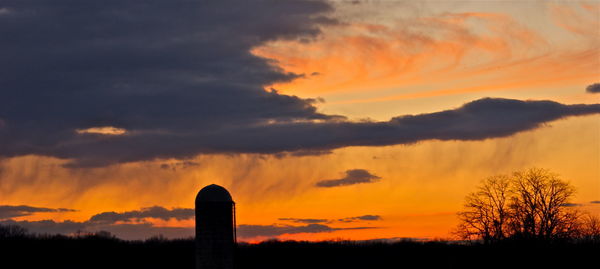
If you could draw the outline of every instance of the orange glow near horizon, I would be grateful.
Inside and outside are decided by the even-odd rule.
[[[454,212],[461,209],[465,195],[473,190],[481,179],[496,174],[506,173],[534,166],[549,168],[571,182],[578,191],[573,202],[587,204],[586,210],[600,213],[600,205],[587,205],[592,200],[600,200],[600,127],[598,123],[600,115],[571,118],[554,122],[547,127],[505,138],[466,142],[452,141],[431,141],[405,146],[341,148],[325,156],[280,157],[245,154],[233,156],[227,155],[203,155],[194,159],[198,166],[175,170],[161,168],[161,164],[171,160],[162,160],[116,165],[105,168],[76,170],[59,167],[65,161],[45,157],[31,156],[7,159],[2,162],[3,181],[0,187],[0,204],[27,205],[57,208],[74,208],[76,212],[42,213],[18,219],[37,220],[45,219],[85,221],[95,214],[108,211],[123,212],[153,206],[192,208],[196,192],[205,185],[215,183],[229,188],[236,202],[238,224],[266,225],[291,224],[278,218],[302,218],[337,219],[365,215],[379,215],[383,220],[346,223],[334,222],[326,224],[334,228],[375,227],[371,229],[349,229],[323,233],[281,235],[280,239],[309,240],[395,238],[449,238],[457,220]],[[331,188],[315,188],[316,181],[341,177],[344,171],[357,168],[365,169],[380,177],[379,182]],[[193,220],[186,221],[147,219],[159,227],[193,227]],[[266,238],[242,238],[253,242]]]

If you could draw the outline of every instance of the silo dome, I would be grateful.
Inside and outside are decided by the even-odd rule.
[[[229,192],[224,188],[220,186],[215,184],[211,184],[201,189],[198,193],[196,199],[196,203],[201,202],[233,202],[232,198]]]

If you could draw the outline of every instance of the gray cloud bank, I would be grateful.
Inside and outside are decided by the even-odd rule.
[[[179,220],[192,219],[195,215],[194,209],[186,208],[174,208],[170,210],[159,206],[152,206],[154,207],[143,208],[140,210],[129,211],[120,213],[114,212],[105,212],[98,214],[92,216],[89,221],[99,223],[109,223],[124,222],[139,221],[146,218],[155,218],[165,220],[174,219]]]
[[[68,220],[59,222],[52,220],[28,221],[19,221],[10,218],[30,215],[41,212],[56,212],[75,211],[71,209],[57,209],[27,206],[23,205],[18,206],[1,205],[0,210],[0,225],[18,225],[34,233],[41,234],[75,234],[79,232],[88,232],[107,231],[122,239],[131,240],[145,239],[155,235],[162,235],[169,238],[184,238],[194,236],[194,227],[157,227],[146,220],[152,218],[165,220],[174,219],[180,220],[193,219],[195,215],[194,209],[188,208],[175,208],[169,209],[158,206],[143,208],[136,210],[121,212],[103,212],[92,216],[89,220],[80,222]],[[336,221],[334,220],[283,218],[279,219],[307,225],[251,225],[243,224],[238,226],[238,238],[274,237],[286,234],[311,233],[325,233],[339,230],[368,229],[377,227],[361,227],[339,228],[329,226],[321,223]],[[363,216],[340,219],[339,221],[350,222],[365,220],[379,220],[380,216],[372,215]]]
[[[361,216],[351,217],[336,219],[325,219],[303,218],[279,218],[278,220],[282,221],[286,221],[295,223],[312,224],[328,223],[337,222],[345,222],[368,221],[377,221],[382,220],[381,216],[377,215],[363,215]]]
[[[331,227],[327,225],[321,224],[316,224],[312,224],[302,225],[301,226],[283,225],[238,225],[238,236],[242,238],[265,237],[275,237],[286,234],[313,233],[323,233],[332,232],[340,230],[374,229],[378,227],[362,227],[340,228]]]
[[[593,84],[592,84],[586,87],[586,92],[591,93],[600,93],[600,83],[595,83]]]
[[[223,153],[249,153],[276,154],[286,152],[309,152],[324,153],[339,147],[408,144],[430,139],[449,140],[476,140],[506,136],[536,128],[547,122],[565,117],[600,113],[600,105],[565,105],[549,101],[527,101],[485,98],[468,103],[458,108],[434,113],[396,117],[386,122],[350,122],[339,116],[318,113],[315,104],[319,99],[305,99],[262,89],[275,82],[289,81],[306,75],[285,72],[274,66],[272,61],[252,55],[249,50],[268,41],[284,39],[308,42],[320,33],[319,27],[337,22],[327,17],[333,9],[326,1],[237,0],[233,1],[133,1],[9,0],[0,2],[0,32],[9,37],[0,42],[0,158],[35,154],[70,159],[73,167],[99,166],[160,158],[188,158],[200,154]],[[110,126],[127,130],[123,135],[106,135],[76,132],[81,129]]]
[[[144,219],[153,218],[165,220],[174,219],[180,220],[193,219],[195,214],[193,209],[185,208],[178,208],[168,209],[159,206],[155,206],[132,211],[120,212],[105,212],[92,216],[89,220],[81,222],[73,221],[69,220],[58,222],[52,220],[30,221],[18,221],[9,218],[29,215],[41,212],[55,212],[74,211],[70,209],[59,209],[41,208],[26,206],[5,206],[0,206],[0,225],[18,225],[27,229],[31,232],[41,234],[73,234],[80,231],[92,232],[99,231],[108,231],[123,239],[144,239],[154,235],[163,235],[170,238],[180,238],[193,236],[193,228],[183,227],[155,227]]]
[[[5,219],[18,217],[27,216],[37,213],[46,213],[51,212],[49,213],[66,212],[71,212],[76,211],[72,209],[60,208],[55,208],[35,207],[23,205],[14,206],[10,205],[0,205],[0,220]]]
[[[316,187],[334,187],[350,185],[358,184],[363,183],[372,183],[381,178],[372,174],[368,171],[364,169],[352,169],[345,171],[346,175],[343,178],[339,179],[323,180],[316,183]]]

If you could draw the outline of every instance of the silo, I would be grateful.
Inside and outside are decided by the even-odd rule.
[[[196,269],[233,269],[234,260],[234,248],[236,243],[235,218],[235,204],[226,188],[213,184],[202,188],[196,196],[195,204],[196,224]]]

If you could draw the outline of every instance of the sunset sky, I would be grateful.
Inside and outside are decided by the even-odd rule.
[[[486,177],[537,167],[549,169],[578,189],[572,203],[580,209],[600,216],[600,3],[596,1],[283,1],[279,0],[235,1],[180,0],[174,1],[74,1],[0,1],[0,187],[0,224],[19,224],[34,232],[72,234],[78,231],[107,230],[124,239],[141,239],[160,234],[173,238],[193,236],[195,194],[204,186],[215,183],[229,189],[236,204],[239,240],[254,242],[271,238],[306,240],[351,239],[450,238],[465,197]]]

